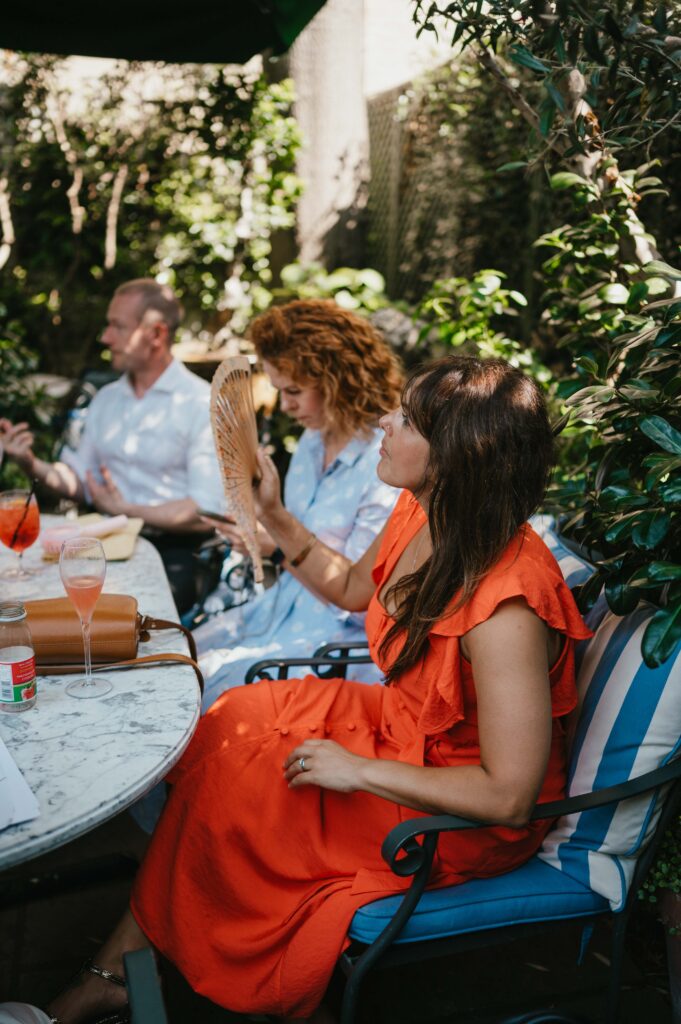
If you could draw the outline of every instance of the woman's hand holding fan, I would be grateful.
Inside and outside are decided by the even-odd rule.
[[[208,514],[202,516],[207,525],[212,527],[229,545],[232,550],[243,555],[249,555],[240,529],[235,522],[219,520]],[[276,545],[261,523],[256,522],[256,537],[261,555],[268,558],[275,549]],[[256,516],[258,513],[258,503],[256,495]]]
[[[228,511],[236,522],[253,563],[255,582],[263,582],[262,558],[258,541],[253,487],[260,477],[257,456],[258,438],[251,384],[250,364],[245,356],[224,359],[214,376],[211,389],[211,419]]]

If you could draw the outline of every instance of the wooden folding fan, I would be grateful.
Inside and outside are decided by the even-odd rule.
[[[263,580],[262,560],[256,537],[256,520],[252,486],[259,476],[256,457],[258,439],[251,383],[250,364],[245,356],[225,358],[218,368],[213,378],[211,389],[211,419],[228,512],[233,517],[243,536],[246,547],[253,563],[255,581],[260,584]]]

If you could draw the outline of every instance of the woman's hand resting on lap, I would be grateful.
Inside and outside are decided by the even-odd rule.
[[[284,777],[289,783],[289,788],[296,788],[308,785],[314,785],[344,793],[350,793],[362,788],[362,775],[363,769],[369,759],[353,754],[339,744],[331,740],[319,740],[311,739],[303,742],[290,753],[284,764]],[[299,763],[304,759],[304,769]]]

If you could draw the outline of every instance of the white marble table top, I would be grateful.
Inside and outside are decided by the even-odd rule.
[[[104,697],[84,700],[67,696],[65,686],[74,676],[38,677],[38,699],[33,709],[17,714],[0,713],[0,735],[40,803],[40,814],[35,820],[0,830],[0,869],[31,859],[82,834],[126,808],[161,780],[184,751],[199,720],[200,694],[195,673],[190,666],[169,664],[113,671],[109,676],[114,689]],[[134,556],[129,561],[108,563],[104,592],[134,594],[143,614],[177,621],[178,617],[160,557],[150,542],[138,537]],[[0,598],[25,600],[65,595],[56,563],[43,563],[38,542],[23,555],[28,568],[44,565],[44,571],[26,581],[0,579]],[[171,630],[152,633],[150,641],[139,645],[139,655],[163,652],[189,653],[183,634]],[[16,558],[3,546],[0,550],[0,572]],[[45,516],[42,525],[52,525],[60,520]]]

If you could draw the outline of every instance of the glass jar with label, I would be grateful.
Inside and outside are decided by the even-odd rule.
[[[18,602],[0,602],[0,712],[18,712],[27,710],[35,705],[37,690],[35,656],[32,640],[24,606]]]

